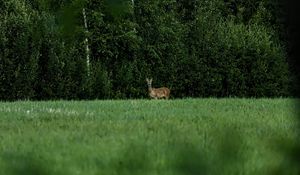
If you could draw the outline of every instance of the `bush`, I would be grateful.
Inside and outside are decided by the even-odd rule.
[[[32,21],[34,14],[29,10],[24,2],[16,1],[12,1],[10,2],[6,2],[2,8],[8,8],[5,10],[11,10],[6,14],[0,15],[0,24],[1,28],[0,37],[1,52],[0,55],[1,59],[0,66],[1,68],[0,73],[1,77],[0,82],[0,99],[4,100],[25,99],[31,99],[34,95],[34,84],[36,76],[37,64],[37,57],[39,53],[35,46],[33,42],[33,29],[29,26],[33,25]]]
[[[189,52],[189,59],[181,60],[183,66],[180,71],[183,75],[179,78],[185,81],[179,81],[181,94],[185,92],[190,96],[215,96],[220,97],[227,96],[250,97],[263,97],[284,96],[288,95],[288,84],[289,76],[285,53],[283,47],[272,39],[273,33],[262,25],[254,24],[236,24],[230,19],[226,19],[210,14],[211,9],[207,11],[200,11],[194,24],[191,28],[190,32],[186,41]]]
[[[229,68],[223,67],[220,68],[226,71],[223,74],[227,80],[225,84],[229,95],[239,94],[243,96],[247,96],[262,97],[266,96],[270,97],[275,96],[284,96],[288,95],[288,69],[283,47],[271,40],[272,33],[262,26],[254,24],[249,25],[239,24],[235,24],[230,21],[225,21],[220,27],[221,31],[217,34],[225,51],[228,63],[223,63]],[[231,84],[239,84],[233,88],[232,88]],[[232,67],[235,71],[231,71]]]

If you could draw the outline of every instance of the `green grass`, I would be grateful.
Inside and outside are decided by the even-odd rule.
[[[56,175],[114,175],[118,174],[143,175],[169,175],[184,174],[188,175],[209,174],[241,174],[245,175],[260,174],[299,174],[299,169],[297,163],[298,159],[293,159],[292,155],[298,152],[294,145],[298,144],[297,139],[299,133],[298,122],[295,116],[296,99],[212,99],[151,100],[64,101],[34,102],[24,102],[0,103],[0,174]]]

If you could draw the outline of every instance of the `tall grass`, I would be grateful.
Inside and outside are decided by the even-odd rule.
[[[299,174],[297,160],[288,155],[294,155],[298,142],[297,138],[299,133],[298,122],[295,116],[295,99],[207,99],[160,100],[122,100],[92,101],[69,101],[25,102],[0,103],[0,174],[12,175],[31,174],[96,175],[100,174],[109,175],[121,174],[178,175],[185,174],[189,175],[200,174]]]

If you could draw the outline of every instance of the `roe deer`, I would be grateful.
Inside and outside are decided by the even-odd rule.
[[[146,78],[146,79],[148,86],[148,92],[150,97],[155,99],[162,98],[168,99],[170,95],[170,89],[165,87],[157,88],[152,88],[152,78],[150,79]]]

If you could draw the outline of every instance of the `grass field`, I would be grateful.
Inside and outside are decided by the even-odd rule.
[[[298,150],[293,146],[298,144],[298,121],[295,116],[295,99],[209,99],[154,100],[70,101],[24,102],[0,103],[0,174],[7,175],[58,175],[115,175],[119,174],[142,175],[168,175],[229,174],[257,175],[268,174],[299,174],[299,158],[293,159],[294,151]]]

